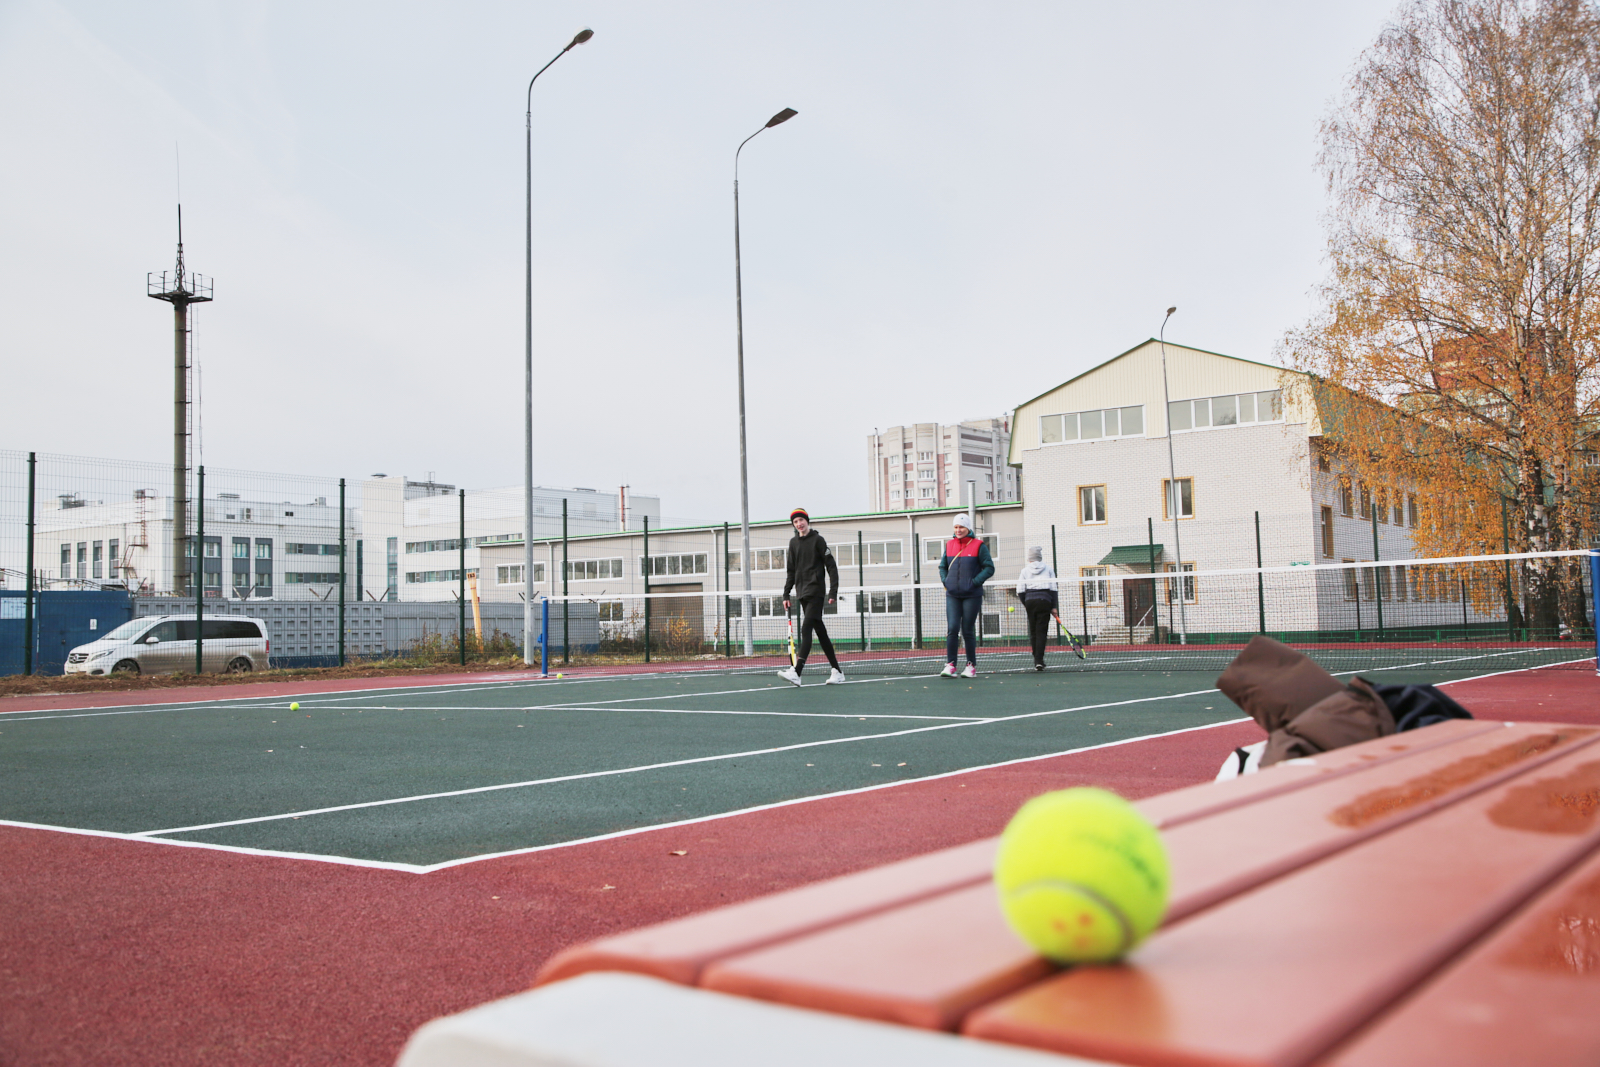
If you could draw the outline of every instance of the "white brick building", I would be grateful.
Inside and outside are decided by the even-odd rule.
[[[1410,494],[1396,500],[1361,485],[1343,488],[1322,444],[1322,427],[1309,390],[1292,389],[1296,371],[1169,343],[1166,347],[1177,499],[1169,495],[1168,411],[1164,402],[1160,346],[1151,339],[1017,407],[1009,456],[1025,483],[1024,536],[1032,543],[1053,544],[1061,575],[1096,579],[1068,595],[1084,629],[1119,641],[1182,625],[1191,633],[1249,633],[1263,627],[1272,632],[1375,630],[1380,612],[1384,629],[1483,621],[1433,575],[1400,565],[1268,578],[1258,590],[1254,575],[1184,582],[1181,608],[1177,580],[1151,582],[1151,557],[1157,573],[1257,567],[1287,567],[1348,561],[1403,561],[1414,557],[1411,533],[1418,503]]]

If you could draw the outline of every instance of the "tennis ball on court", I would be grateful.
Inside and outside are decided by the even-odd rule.
[[[1156,828],[1124,799],[1103,789],[1079,787],[1044,794],[1023,804],[1001,835],[994,876],[1002,911],[1012,929],[1041,954],[1059,963],[1106,962],[1122,957],[1158,926],[1166,907],[1169,881],[1167,857]]]
[[[290,706],[290,710],[298,711],[300,706],[298,702],[292,702]]]
[[[557,673],[556,677],[558,678],[556,679],[561,679],[565,676],[561,673]]]

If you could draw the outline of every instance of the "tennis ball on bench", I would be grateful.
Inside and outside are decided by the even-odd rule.
[[[1158,926],[1166,907],[1169,881],[1167,857],[1156,828],[1124,799],[1100,788],[1078,787],[1037,796],[1022,806],[1001,835],[994,875],[1002,911],[1011,928],[1041,954],[1059,963],[1106,962],[1122,957]]]

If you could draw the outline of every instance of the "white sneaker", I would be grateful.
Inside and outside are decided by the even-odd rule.
[[[969,662],[961,673],[961,677],[968,679],[976,678],[977,673],[975,665]]]
[[[839,669],[832,669],[830,675],[825,684],[843,684],[846,680],[845,675]]]
[[[777,676],[797,686],[802,685],[802,681],[800,676],[794,668],[790,667],[778,672]]]
[[[957,669],[954,663],[947,663],[940,676],[952,678],[957,676]]]

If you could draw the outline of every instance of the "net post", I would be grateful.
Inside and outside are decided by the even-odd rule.
[[[722,553],[724,565],[723,598],[723,618],[724,658],[731,658],[731,598],[728,594],[731,589],[730,581],[731,577],[729,535],[731,525],[727,522],[723,523]]]
[[[644,663],[651,663],[651,616],[649,595],[650,587],[649,578],[651,565],[649,551],[649,518],[647,514],[643,516],[643,555],[641,571],[644,593]]]
[[[562,506],[562,546],[563,550],[562,587],[563,600],[562,605],[563,637],[563,665],[570,664],[569,609],[569,601],[566,599],[569,593],[568,585],[570,570],[569,561],[568,498],[563,495]]]
[[[547,597],[541,599],[541,632],[539,642],[540,647],[541,677],[549,677],[549,652],[548,648],[549,628],[549,601]]]
[[[1147,539],[1152,601],[1151,610],[1153,626],[1152,631],[1152,642],[1156,642],[1159,632],[1159,612],[1158,607],[1159,595],[1154,543],[1153,542],[1153,518],[1147,517]],[[1181,578],[1181,560],[1179,566],[1179,596],[1182,597]],[[1132,642],[1132,631],[1130,626],[1130,645]]]
[[[467,661],[465,637],[466,591],[465,544],[465,490],[461,488],[458,492],[458,655],[460,665],[465,666]],[[343,641],[341,632],[340,661],[343,665]]]
[[[858,611],[858,617],[860,625],[860,648],[862,652],[866,652],[866,639],[865,610],[867,606],[864,591],[863,533],[858,528],[857,541],[858,589],[857,597]]]
[[[920,536],[912,531],[913,567],[914,648],[920,651],[923,647],[921,581],[921,559]]]
[[[1260,529],[1259,510],[1254,511],[1255,540],[1257,563],[1258,609],[1258,633],[1266,634],[1265,620],[1264,577],[1262,573],[1263,560]]]
[[[1588,556],[1590,567],[1591,591],[1593,614],[1592,620],[1595,643],[1596,661],[1596,673],[1600,676],[1600,548],[1591,548]]]
[[[1373,574],[1374,582],[1374,596],[1377,626],[1376,640],[1381,642],[1383,638],[1384,622],[1382,604],[1384,586],[1382,571],[1377,565],[1381,557],[1379,545],[1378,518],[1378,504],[1376,492],[1374,492],[1369,503],[1369,514],[1371,523],[1374,560]]]
[[[195,674],[201,674],[203,665],[203,603],[205,576],[204,507],[204,488],[205,470],[203,464],[197,467],[196,531],[196,552],[197,578],[195,584],[196,610],[195,641]]]
[[[1514,607],[1510,560],[1506,559],[1503,563],[1507,634],[1508,641],[1516,642],[1516,629],[1513,609]],[[1506,497],[1501,493],[1503,554],[1510,555],[1509,536],[1509,524]]]
[[[339,482],[339,514],[340,520],[339,543],[339,594],[338,615],[339,623],[338,662],[341,667],[345,665],[346,657],[346,590],[347,580],[346,503],[346,480],[342,477]]]
[[[33,673],[33,657],[36,591],[34,558],[36,523],[35,507],[36,483],[36,453],[30,451],[28,455],[27,530],[25,591],[23,674],[27,676]]]

